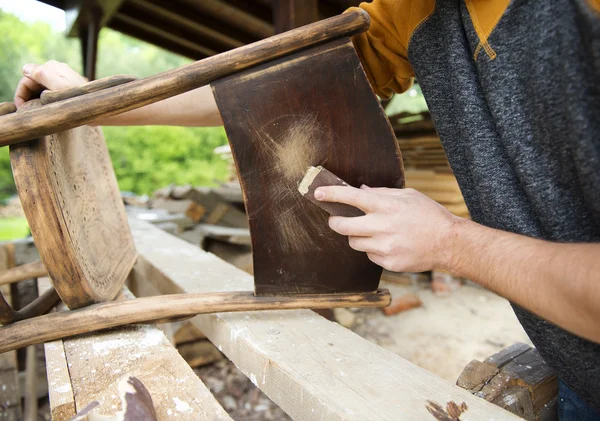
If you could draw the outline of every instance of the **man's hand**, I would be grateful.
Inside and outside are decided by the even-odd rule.
[[[87,79],[80,75],[67,65],[56,61],[49,61],[42,65],[30,64],[26,64],[23,68],[24,77],[20,80],[15,93],[14,101],[16,106],[20,107],[26,102],[37,95],[44,89],[48,89],[54,91],[62,90],[87,83]]]
[[[351,218],[341,217],[330,217],[329,226],[340,234],[348,236],[350,246],[356,250],[366,252],[373,262],[389,270],[398,272],[402,271],[419,272],[446,267],[451,257],[451,235],[454,223],[460,219],[452,214],[439,204],[413,189],[370,188],[363,185],[360,189],[349,187],[322,187],[316,190],[315,196],[318,200],[343,203],[357,207],[365,212],[365,216]]]

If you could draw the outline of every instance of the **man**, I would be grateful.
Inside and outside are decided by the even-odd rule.
[[[563,419],[600,419],[600,195],[600,0],[437,0],[377,0],[360,6],[372,16],[370,31],[353,39],[373,88],[382,98],[406,90],[417,76],[443,144],[474,221],[457,218],[436,203],[411,189],[332,187],[317,190],[319,200],[342,202],[361,208],[367,215],[355,218],[331,217],[330,228],[348,237],[351,247],[366,252],[372,261],[392,271],[423,271],[440,268],[471,279],[513,301],[516,313],[539,352],[560,375],[560,414]],[[114,125],[163,124],[194,126],[222,124],[211,91],[206,87],[97,123]],[[42,66],[26,65],[14,100],[19,107],[43,86],[56,91],[85,82],[66,65],[50,61]]]

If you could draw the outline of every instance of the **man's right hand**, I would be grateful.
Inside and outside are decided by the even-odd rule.
[[[19,82],[15,93],[14,102],[17,107],[21,107],[24,103],[38,95],[41,91],[45,89],[57,91],[78,86],[87,83],[87,79],[80,75],[66,64],[52,60],[42,65],[32,64],[26,64],[23,68],[24,77]]]

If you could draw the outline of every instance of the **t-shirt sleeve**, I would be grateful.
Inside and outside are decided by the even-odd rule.
[[[408,47],[413,31],[433,12],[434,0],[375,0],[371,3],[362,3],[358,6],[366,11],[371,17],[371,23],[368,31],[353,37],[353,41],[371,84],[378,95],[386,100],[395,92],[400,93],[405,91],[411,87],[415,74],[408,60]]]

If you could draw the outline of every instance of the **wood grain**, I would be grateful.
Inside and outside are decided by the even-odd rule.
[[[0,285],[5,285],[14,283],[29,279],[47,276],[47,272],[42,262],[40,260],[35,262],[27,263],[20,266],[17,266],[1,273],[0,274]]]
[[[117,75],[90,82],[83,85],[59,91],[52,91],[46,90],[41,93],[40,98],[42,104],[47,105],[56,102],[95,92],[112,87],[121,85],[138,79],[134,76],[128,75]]]
[[[251,229],[256,295],[373,291],[377,288],[382,269],[370,261],[366,254],[350,248],[346,237],[338,235],[327,226],[327,214],[304,199],[297,191],[297,186],[309,166],[322,165],[352,186],[364,184],[375,187],[403,187],[402,161],[392,129],[378,100],[371,88],[351,41],[345,38],[302,51],[220,80],[212,84],[232,150],[244,194]]]
[[[15,351],[6,353],[0,355],[0,418],[4,421],[18,421],[22,419],[21,402],[21,390],[18,377],[19,372],[17,358],[17,354]],[[15,265],[14,245],[10,243],[0,245],[0,269],[5,270],[10,268]],[[0,285],[0,293],[5,297],[7,304],[12,305],[11,289],[9,285]]]
[[[59,301],[59,297],[55,290],[51,289],[38,297],[33,301],[20,310],[15,311],[8,302],[7,302],[2,294],[0,294],[0,324],[9,324],[17,321],[39,316],[45,313],[49,310]]]
[[[38,245],[41,258],[61,299],[71,309],[94,303],[113,299],[121,288],[136,259],[136,255],[127,221],[123,204],[106,145],[100,129],[84,126],[73,130],[12,146],[10,152],[13,174],[21,202],[34,239]]]
[[[467,403],[468,409],[459,418],[463,421],[486,420],[515,420],[519,418],[416,366],[397,355],[363,339],[349,330],[308,310],[298,311],[258,313],[240,313],[200,315],[191,320],[225,355],[294,420],[406,420],[434,420],[426,407],[428,399],[446,407],[448,402]],[[150,266],[141,273],[150,276],[144,277],[163,293],[234,291],[252,288],[253,277],[200,249],[168,234],[145,222],[131,219],[130,223],[142,266]]]
[[[175,417],[182,419],[228,421],[232,420],[198,377],[156,326],[133,326],[51,342],[45,344],[52,421],[66,421],[93,401],[98,401],[100,406],[93,412],[113,416],[121,406],[118,390],[119,383],[124,377],[135,376],[144,384],[151,396],[159,421],[169,420]],[[130,299],[134,297],[125,288],[124,297]]]
[[[368,14],[360,9],[334,17],[229,51],[208,58],[185,66],[150,77],[85,95],[48,105],[42,108],[5,116],[0,121],[0,147],[68,130],[89,123],[102,117],[112,116],[198,88],[225,76],[326,41],[363,32],[368,29],[370,21]]]
[[[7,114],[11,114],[17,111],[17,109],[14,103],[10,102],[4,102],[0,103],[0,116],[6,115]]]
[[[204,294],[174,294],[166,296],[147,297],[129,301],[111,302],[92,305],[77,310],[53,313],[16,322],[0,328],[0,353],[6,352],[26,346],[99,330],[136,323],[164,323],[170,320],[178,320],[206,313],[269,310],[280,310],[306,308],[369,307],[384,307],[390,304],[390,296],[388,290],[379,290],[373,293],[318,295],[299,295],[280,297],[255,297],[252,292],[236,292]]]

